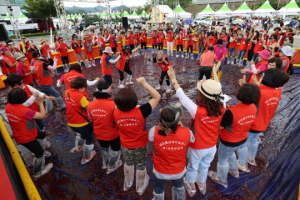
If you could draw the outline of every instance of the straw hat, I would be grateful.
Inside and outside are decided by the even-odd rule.
[[[44,38],[40,38],[40,44],[41,44],[46,41]]]
[[[14,58],[17,60],[19,60],[21,58],[25,58],[26,56],[24,54],[17,52],[14,54]]]
[[[219,102],[221,98],[223,101],[224,97],[225,96],[223,96],[220,84],[214,80],[209,79],[209,80],[204,81],[203,84],[200,80],[197,84],[197,87],[200,92],[206,97],[212,100]]]
[[[29,41],[28,37],[26,40],[25,38],[25,43],[29,42]]]

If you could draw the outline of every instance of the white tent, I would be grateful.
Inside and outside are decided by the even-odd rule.
[[[277,12],[278,15],[300,15],[300,9],[296,2],[294,1],[296,0],[291,0],[291,2],[290,2],[284,7],[278,11]]]
[[[249,15],[253,13],[253,12],[248,6],[245,1],[238,9],[232,12],[232,15],[238,16],[239,15]]]
[[[257,14],[261,16],[263,15],[266,16],[264,15],[269,15],[275,13],[276,11],[270,4],[268,0],[264,3],[264,4],[257,9],[258,10],[253,11],[253,14]]]
[[[165,16],[168,18],[175,18],[176,16],[182,18],[191,18],[192,14],[185,11],[184,11],[180,5],[177,5],[175,9],[170,13]]]
[[[204,10],[197,14],[195,15],[198,16],[208,16],[215,15],[215,11],[213,11],[209,4],[208,4]]]
[[[232,14],[232,12],[229,8],[227,4],[225,3],[215,14],[215,16],[227,16],[231,14]]]

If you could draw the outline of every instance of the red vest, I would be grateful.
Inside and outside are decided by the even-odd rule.
[[[13,63],[17,62],[16,61],[16,59],[11,56],[5,55],[3,55],[3,62],[5,66],[4,69],[6,66],[7,72],[6,74],[11,73],[15,73],[17,72],[16,70],[16,66],[12,67],[7,66],[4,61],[6,57],[6,59],[8,59]],[[4,74],[5,74],[4,72],[6,72],[5,68],[3,73]]]
[[[90,102],[88,106],[88,110],[89,116],[90,116],[94,126],[94,130],[95,136],[98,140],[103,140],[108,141],[112,140],[116,138],[120,135],[118,127],[114,125],[113,119],[113,115],[115,108],[116,107],[114,102],[110,99],[97,99],[97,100]]]
[[[216,42],[216,40],[214,38],[210,39],[208,38],[206,41],[206,50],[207,50],[209,46],[215,46]]]
[[[178,45],[182,45],[183,43],[183,34],[179,35],[181,34],[177,34],[177,38],[176,43]]]
[[[48,44],[47,44],[40,50],[42,51],[42,55],[45,55],[48,59],[48,54],[51,56],[49,57],[53,59],[53,56],[51,52],[50,48]]]
[[[229,48],[236,48],[237,44],[237,37],[234,38],[233,36],[230,37],[234,39],[234,41],[229,43]]]
[[[189,46],[193,46],[194,42],[193,40],[193,36],[192,35],[188,35],[186,39],[187,41],[187,45]]]
[[[173,132],[167,136],[163,136],[158,134],[159,127],[155,128],[154,139],[154,145],[155,151],[153,151],[153,164],[156,171],[163,174],[178,174],[182,172],[185,168],[186,164],[186,155],[187,151],[190,141],[190,130],[179,125],[174,135]]]
[[[74,47],[74,52],[77,53],[81,53],[81,44],[80,40],[76,40],[78,41],[76,42],[73,40],[72,43],[75,48]],[[78,45],[76,48],[75,45],[77,43]]]
[[[247,49],[247,43],[245,38],[242,38],[240,42],[239,51],[246,51]]]
[[[195,142],[190,144],[190,147],[194,149],[205,149],[210,148],[216,145],[218,137],[219,128],[224,112],[224,108],[222,105],[221,112],[221,116],[217,117],[208,117],[208,115],[207,111],[205,107],[198,106],[194,121],[193,121],[191,125],[191,129],[195,135]]]
[[[93,43],[90,39],[89,41],[84,41],[84,50],[87,55],[88,51],[87,44],[90,43],[92,50],[91,52],[93,52]]]
[[[172,66],[170,62],[167,63],[169,64],[165,64],[163,61],[162,63],[158,63],[162,71],[167,72],[168,71],[170,66]],[[164,55],[165,59],[166,58],[168,57]]]
[[[99,47],[105,47],[104,38],[98,38],[98,43]]]
[[[227,43],[228,42],[228,38],[227,35],[222,35],[224,36],[220,35],[220,39],[224,40],[223,41]]]
[[[102,74],[105,75],[111,75],[111,63],[107,62],[106,61],[106,57],[110,57],[106,54],[103,54],[101,58],[101,62]]]
[[[25,91],[27,95],[27,99],[29,99],[32,95],[32,94],[29,88],[26,84],[24,84],[24,88],[23,88]],[[39,112],[39,107],[36,102],[33,102],[33,104],[29,106],[29,108],[37,112]]]
[[[151,38],[152,45],[157,45],[157,40],[158,34],[156,33],[152,33],[152,40]]]
[[[133,40],[134,36],[133,34],[130,34],[128,38],[128,43],[129,45],[133,45],[134,43],[134,38]]]
[[[265,131],[267,128],[274,115],[278,105],[281,98],[282,90],[279,88],[273,88],[263,85],[259,86],[261,94],[261,97],[259,103],[259,110],[258,115],[255,119],[254,123],[252,124],[251,129],[257,131]]]
[[[263,50],[262,45],[263,42],[261,41],[257,41],[257,43],[255,45],[253,52],[256,54],[258,54],[258,52]]]
[[[159,38],[158,39],[158,43],[164,43],[164,34],[162,33],[158,33]]]
[[[145,124],[145,120],[143,116],[139,107],[136,107],[130,111],[126,112],[120,111],[119,109],[115,109],[114,114],[114,119],[117,126],[119,127],[120,131],[120,137],[121,145],[126,148],[129,149],[134,149],[144,147],[148,142],[148,135],[147,130]]]
[[[30,71],[27,66],[28,65],[24,65],[20,62],[18,62],[17,67],[21,67],[21,68],[24,73],[25,74],[29,73]],[[33,84],[33,82],[32,75],[26,76],[26,75],[24,77],[23,76],[24,84]]]
[[[284,70],[284,72],[287,72],[288,69],[290,64],[290,59],[287,57],[283,58],[280,59],[285,60],[287,61],[287,64],[283,67],[285,67]]]
[[[167,37],[167,42],[173,42],[174,38],[174,32],[168,32]]]
[[[141,42],[146,43],[147,41],[147,33],[142,32],[141,35]]]
[[[81,106],[81,100],[83,96],[84,98],[84,94],[74,89],[69,89],[71,90],[67,90],[65,94],[65,98],[66,110],[68,122],[70,124],[82,124],[87,122],[88,117],[87,110],[83,109]],[[85,119],[77,112],[79,112],[87,119]]]
[[[255,74],[253,72],[247,81],[249,83],[253,83],[252,77],[253,75],[257,77],[257,78],[259,82],[259,77],[261,77],[262,73],[258,74]],[[261,62],[258,62],[256,66],[255,66],[257,70],[261,65],[267,65],[268,64],[268,60],[265,60]]]
[[[228,127],[224,128],[220,130],[221,134],[220,135],[221,139],[227,142],[236,143],[242,141],[246,139],[249,131],[255,118],[257,113],[257,109],[255,105],[254,104],[250,104],[250,105],[240,103],[236,105],[229,108],[233,116],[233,120],[231,125]],[[240,111],[242,110],[243,112]]]
[[[111,48],[115,48],[116,47],[113,39],[115,39],[115,37],[111,37],[110,35],[109,45]]]
[[[134,35],[136,42],[134,43],[139,44],[141,41],[141,35],[139,33],[135,33]],[[147,33],[146,36],[147,38]]]
[[[121,57],[119,61],[117,62],[116,66],[120,71],[124,71],[126,59],[126,55],[122,52],[124,51],[121,51]],[[129,57],[129,61],[128,65],[130,68],[130,54],[128,51],[127,56]]]
[[[25,54],[28,60],[32,60],[32,54],[31,56],[32,50],[30,50],[32,49],[28,50],[27,51]],[[29,49],[30,47],[29,43],[28,45],[24,45]],[[32,45],[33,48],[35,48],[35,45]]]
[[[34,119],[30,120],[26,118],[26,115],[27,111],[31,110],[30,108],[26,108],[26,107],[20,104],[10,104],[8,103],[5,107],[5,111],[10,125],[12,129],[13,135],[16,142],[22,144],[30,142],[35,140],[37,136],[38,136],[36,123]]]
[[[14,47],[14,48],[16,52],[20,52],[20,50],[18,48]],[[9,48],[12,53],[13,51],[13,49]],[[22,53],[22,52],[21,51],[21,53]]]
[[[35,64],[34,63],[34,68],[37,75],[37,81],[39,85],[49,86],[53,85],[53,81],[51,73],[49,69],[46,69],[46,71],[43,67],[43,62],[42,62],[38,60],[37,60]]]
[[[2,64],[1,69],[2,73],[6,75],[8,74],[8,70],[7,65],[6,65],[4,60],[2,60]]]
[[[31,61],[31,64],[29,65],[34,66],[34,65],[36,62],[38,60],[33,58]],[[35,71],[35,74],[32,74],[32,79],[38,79],[38,77]]]
[[[64,43],[59,43],[60,56],[63,57],[69,56],[68,55],[68,48],[66,44]]]
[[[66,90],[67,90],[71,89],[70,85],[71,81],[77,77],[79,77],[86,78],[83,75],[78,72],[74,70],[71,70],[71,71],[65,74],[64,75],[64,82],[66,86]],[[89,100],[89,96],[85,88],[85,91],[83,93],[85,97]]]

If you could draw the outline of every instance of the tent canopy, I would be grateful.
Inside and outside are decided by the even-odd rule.
[[[143,11],[140,16],[146,16],[147,14],[144,10]]]
[[[299,15],[300,13],[300,9],[296,2],[294,1],[296,0],[291,0],[291,2],[290,2],[284,7],[278,11],[278,14],[284,14],[285,12],[285,15]]]
[[[128,12],[126,11],[124,11],[123,16],[130,16]]]
[[[215,16],[226,16],[232,14],[232,12],[229,8],[227,4],[225,3],[215,14]]]
[[[264,3],[264,4],[257,9],[258,10],[256,10],[252,12],[256,14],[260,14],[273,13],[277,11],[270,5],[270,4],[268,0]]]
[[[175,9],[170,13],[166,15],[169,18],[175,18],[176,16],[182,18],[191,18],[192,14],[185,11],[184,11],[180,5],[177,5]]]
[[[248,6],[245,1],[237,10],[233,11],[232,15],[233,14],[234,15],[251,14],[253,12]]]
[[[195,15],[198,16],[208,16],[216,14],[215,13],[215,11],[213,11],[209,4],[205,7],[205,9],[204,10],[197,14]]]

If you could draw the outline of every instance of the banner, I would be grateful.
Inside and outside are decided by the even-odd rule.
[[[19,30],[32,29],[38,29],[38,24],[36,23],[33,23],[29,24],[19,24],[17,25]],[[9,24],[8,26],[8,24],[4,24],[5,27],[7,31],[9,31],[14,30],[13,25]]]

